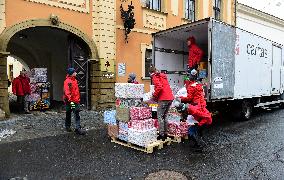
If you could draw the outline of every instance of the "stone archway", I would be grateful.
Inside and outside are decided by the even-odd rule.
[[[91,70],[93,66],[97,69],[99,66],[99,61],[94,60],[99,58],[98,57],[98,53],[97,49],[93,40],[84,33],[77,28],[63,22],[57,21],[54,22],[54,15],[53,17],[52,15],[50,19],[33,19],[21,22],[7,28],[1,33],[0,38],[0,109],[4,110],[6,114],[8,117],[10,113],[9,108],[8,94],[7,87],[8,89],[7,67],[7,63],[6,59],[9,54],[9,52],[7,52],[8,44],[11,38],[18,32],[25,29],[36,27],[49,27],[61,29],[71,33],[79,37],[80,38],[89,46],[90,50],[90,56],[93,61],[91,61]],[[94,103],[94,100],[90,101]],[[58,20],[56,17],[55,19]]]

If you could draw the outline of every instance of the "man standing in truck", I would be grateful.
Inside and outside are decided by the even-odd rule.
[[[201,49],[197,46],[195,38],[192,36],[187,39],[188,51],[189,51],[188,60],[188,66],[189,72],[193,69],[198,69],[198,66],[204,54],[203,50]]]

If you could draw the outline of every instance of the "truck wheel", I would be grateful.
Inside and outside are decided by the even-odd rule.
[[[250,119],[252,115],[253,109],[253,104],[250,102],[246,100],[245,100],[241,102],[236,109],[235,114],[236,120],[243,120],[245,121]]]

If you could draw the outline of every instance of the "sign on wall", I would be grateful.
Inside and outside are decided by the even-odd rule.
[[[62,8],[66,9],[70,9],[70,10],[82,12],[87,13],[89,13],[90,7],[90,0],[24,0],[27,1],[33,2],[37,3],[44,4],[48,5]]]
[[[126,63],[118,63],[118,76],[125,76],[126,72]]]

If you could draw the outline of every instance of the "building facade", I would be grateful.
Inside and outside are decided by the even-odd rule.
[[[44,67],[48,69],[48,78],[51,83],[51,96],[53,100],[61,100],[62,94],[62,85],[65,78],[67,67],[74,66],[77,70],[83,104],[93,109],[112,107],[115,101],[114,94],[114,82],[127,82],[127,77],[130,72],[136,72],[139,83],[145,83],[145,90],[149,89],[150,80],[147,68],[151,63],[151,44],[152,38],[151,33],[209,17],[214,17],[232,25],[235,23],[235,0],[132,0],[87,0],[0,0],[0,108],[9,115],[8,87],[7,56],[18,57],[27,66],[31,69],[37,67]],[[128,7],[132,3],[134,10],[135,26],[125,40],[125,32],[121,12],[127,11]]]
[[[138,82],[145,84],[145,90],[148,91],[150,83],[151,83],[148,71],[150,64],[153,63],[151,58],[152,50],[152,33],[170,28],[194,21],[200,20],[209,17],[213,17],[232,25],[235,24],[235,0],[142,0],[140,1],[122,0],[117,2],[116,6],[117,8],[116,14],[117,18],[116,33],[116,82],[127,82],[128,74],[132,72],[136,73]],[[134,16],[136,24],[128,36],[127,43],[125,39],[123,21],[119,9],[122,5],[123,10],[127,10],[132,1],[134,8]]]

